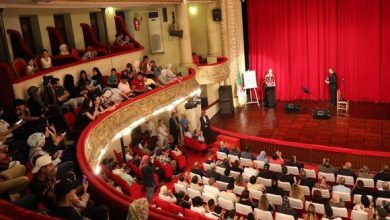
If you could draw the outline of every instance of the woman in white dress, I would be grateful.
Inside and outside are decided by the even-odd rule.
[[[48,69],[52,67],[52,61],[50,56],[49,55],[48,51],[45,49],[43,49],[42,52],[42,56],[40,60],[41,65],[42,69]]]

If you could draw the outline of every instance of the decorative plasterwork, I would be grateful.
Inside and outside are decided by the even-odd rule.
[[[224,62],[224,63],[211,66],[198,66],[195,68],[196,72],[196,79],[200,85],[208,84],[211,84],[220,82],[226,80],[229,76],[229,64],[228,62]]]
[[[148,96],[127,104],[128,105],[123,106],[112,113],[97,125],[92,130],[86,139],[84,143],[86,157],[90,166],[95,167],[98,162],[98,158],[103,148],[110,143],[116,134],[133,122],[142,117],[145,117],[149,115],[154,111],[169,104],[173,101],[182,97],[186,96],[199,87],[199,85],[194,77],[193,77],[178,84]]]

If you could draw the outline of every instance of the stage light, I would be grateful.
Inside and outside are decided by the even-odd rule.
[[[194,6],[190,6],[189,9],[189,13],[192,15],[196,15],[198,11],[198,10],[197,6],[193,5]]]

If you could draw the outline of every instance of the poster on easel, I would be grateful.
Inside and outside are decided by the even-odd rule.
[[[254,70],[247,70],[249,71],[245,71],[243,75],[244,83],[244,89],[253,89],[257,88],[257,84],[256,73]]]

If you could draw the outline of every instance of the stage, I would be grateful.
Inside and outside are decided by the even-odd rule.
[[[233,115],[223,115],[219,113],[212,118],[212,125],[218,128],[244,134],[267,138],[289,141],[324,145],[357,149],[384,151],[390,151],[390,104],[382,104],[355,102],[350,103],[350,111],[349,116],[336,116],[336,107],[330,107],[328,102],[311,102],[294,102],[301,104],[302,113],[285,113],[284,108],[285,102],[278,102],[276,108],[272,109],[259,107],[254,104],[248,105],[246,109],[242,107],[236,108]],[[311,111],[317,108],[321,110],[329,110],[333,116],[328,120],[317,120],[312,118]]]

